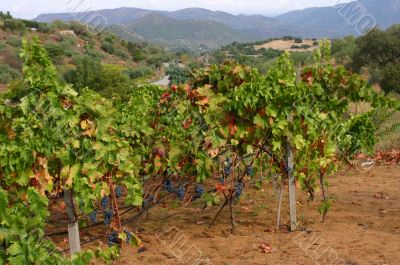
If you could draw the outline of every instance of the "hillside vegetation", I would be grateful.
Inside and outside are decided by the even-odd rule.
[[[71,83],[79,89],[88,86],[110,97],[114,92],[124,94],[122,90],[130,90],[134,85],[134,80],[141,79],[147,80],[159,75],[164,63],[174,59],[175,55],[158,46],[144,42],[132,42],[123,40],[113,33],[105,32],[95,35],[91,34],[86,25],[75,22],[67,23],[56,21],[50,24],[17,19],[12,18],[9,14],[1,13],[0,20],[0,84],[7,84],[11,83],[10,88],[21,88],[21,83],[15,82],[21,78],[22,62],[19,55],[23,37],[29,39],[33,36],[38,36],[41,42],[58,70],[61,81]]]

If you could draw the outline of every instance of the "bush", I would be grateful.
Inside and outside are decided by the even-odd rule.
[[[98,90],[100,85],[98,81],[101,73],[101,68],[102,68],[100,60],[93,58],[89,56],[80,56],[73,59],[73,62],[75,66],[75,69],[68,71],[64,74],[64,78],[66,82],[73,85],[78,91],[83,88],[88,87],[95,90]]]
[[[46,50],[49,56],[53,61],[57,62],[61,59],[64,54],[64,50],[60,45],[53,43],[48,43],[44,45],[44,47]]]
[[[85,55],[86,55],[95,59],[103,59],[104,57],[104,55],[100,52],[96,50],[92,49],[85,49]]]
[[[44,23],[40,23],[37,29],[39,31],[37,32],[45,33],[49,33],[53,31],[53,28],[48,24]]]
[[[191,74],[188,70],[177,65],[172,65],[167,69],[166,73],[169,77],[170,83],[170,85],[175,84],[183,84],[188,82],[191,78]]]
[[[13,68],[7,64],[0,64],[0,84],[8,84],[8,83],[21,77],[21,73],[17,70]]]
[[[396,93],[400,93],[400,63],[394,64],[396,63],[388,63],[382,70],[382,77],[380,83],[382,90],[386,93],[394,92]]]
[[[127,72],[128,76],[133,80],[139,78],[151,75],[152,73],[152,72],[151,68],[144,66],[142,66],[136,69],[129,69]]]
[[[115,55],[123,59],[127,59],[130,58],[129,52],[128,54],[126,51],[119,49],[118,48],[115,52]]]
[[[4,42],[0,41],[0,51],[2,51],[5,47],[6,49],[6,44]]]
[[[106,41],[102,43],[101,48],[104,51],[110,54],[114,54],[115,53],[115,49],[114,45],[110,42]]]
[[[300,38],[296,38],[294,39],[295,43],[303,43],[303,40]]]
[[[9,36],[7,40],[7,44],[16,48],[20,48],[22,47],[22,43],[21,39],[15,36]]]
[[[6,13],[5,13],[1,11],[0,12],[0,18],[4,20],[7,19],[11,19],[13,18],[8,10]]]
[[[4,23],[2,27],[4,30],[14,32],[22,33],[26,32],[26,28],[24,23],[20,20],[16,19],[8,19],[4,20]]]

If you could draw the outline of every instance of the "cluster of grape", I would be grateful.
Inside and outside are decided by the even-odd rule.
[[[95,210],[89,214],[89,216],[90,220],[94,223],[97,223],[97,210]]]
[[[193,197],[193,199],[197,199],[202,197],[205,191],[204,187],[201,185],[196,185],[195,189],[195,193]]]
[[[102,198],[101,202],[101,206],[104,210],[105,209],[108,207],[109,203],[109,198],[110,197],[106,196]]]
[[[118,231],[112,231],[108,236],[108,243],[109,247],[111,247],[115,245],[119,245],[120,241],[119,236],[117,232]]]
[[[245,170],[245,174],[248,176],[253,176],[254,174],[254,168],[251,166],[246,166]]]
[[[108,209],[104,211],[104,224],[106,225],[110,225],[114,214],[112,210]]]
[[[224,177],[220,177],[219,182],[221,185],[225,185],[226,183],[226,179]]]
[[[126,243],[130,244],[129,243],[131,242],[132,238],[132,233],[126,230],[124,230],[124,231],[126,235]]]
[[[171,180],[167,179],[166,181],[165,179],[164,185],[164,189],[170,193],[174,193],[175,192],[175,188],[173,186]]]
[[[244,187],[244,183],[240,181],[236,181],[234,187],[233,198],[235,198],[235,199],[240,197],[243,191]]]
[[[122,186],[117,186],[114,191],[115,191],[115,195],[117,198],[121,198],[123,194],[123,190]]]
[[[143,199],[142,206],[142,208],[147,209],[151,203],[152,202],[154,201],[155,197],[153,195],[149,195],[147,198]]]
[[[181,188],[180,186],[176,192],[177,195],[179,200],[182,201],[184,199],[186,190],[185,189],[182,185]]]
[[[229,158],[226,158],[225,162],[224,173],[226,176],[230,175],[232,172],[232,162],[231,158],[227,157]]]

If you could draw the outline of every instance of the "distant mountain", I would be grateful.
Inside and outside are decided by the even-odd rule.
[[[56,20],[69,21],[81,20],[82,21],[87,21],[94,17],[99,15],[104,17],[109,25],[130,23],[131,22],[152,13],[164,13],[161,11],[155,11],[147,10],[136,8],[119,8],[115,9],[106,9],[102,10],[85,12],[77,13],[64,13],[42,14],[37,17],[38,18],[33,19],[40,22],[46,22],[48,23]]]
[[[349,35],[357,35],[361,32],[356,30],[356,26],[348,21],[354,22],[363,17],[372,18],[376,20],[377,26],[386,28],[395,23],[400,23],[400,0],[361,0],[329,7],[310,8],[286,13],[273,18],[260,15],[233,15],[225,12],[196,8],[188,8],[172,12],[147,10],[135,8],[121,8],[95,11],[84,13],[75,13],[45,14],[38,16],[35,20],[43,22],[50,22],[58,19],[68,21],[91,17],[97,14],[104,16],[111,30],[117,32],[121,37],[131,39],[142,38],[163,43],[174,46],[186,46],[196,49],[200,46],[207,48],[217,47],[234,41],[245,42],[285,36],[290,35],[298,37],[327,38]]]
[[[340,37],[346,35],[358,35],[365,28],[370,28],[367,23],[376,21],[376,25],[384,29],[396,23],[400,23],[400,0],[360,0],[344,4],[340,4],[332,7],[326,7],[310,8],[286,13],[275,18],[286,22],[292,27],[302,27],[300,30],[304,32],[304,36],[314,35],[316,37]],[[304,31],[308,28],[309,32]]]
[[[242,42],[251,39],[255,39],[252,35],[230,28],[221,23],[209,20],[180,20],[158,14],[149,14],[128,24],[120,25],[115,25],[109,28],[120,36],[131,37],[140,36],[145,39],[154,42],[162,43],[174,48],[188,47],[194,49],[201,49],[205,50],[214,49],[233,42]]]

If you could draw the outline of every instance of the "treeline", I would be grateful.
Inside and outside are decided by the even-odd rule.
[[[354,71],[367,74],[371,83],[378,83],[385,93],[392,93],[390,92],[400,93],[400,25],[394,25],[386,30],[375,28],[367,34],[358,38],[352,37],[348,37],[341,39],[334,40],[332,43],[332,50],[334,58],[340,63],[344,63]]]
[[[291,58],[296,65],[303,65],[312,60],[312,53],[304,50],[311,47],[309,44],[304,44],[304,40],[301,38],[290,36],[285,36],[280,38],[272,38],[267,40],[245,43],[240,43],[236,42],[218,49],[210,54],[210,63],[220,64],[228,60],[233,60],[239,63],[251,66],[257,68],[261,73],[266,73],[276,59],[284,53],[284,51],[271,48],[263,48],[257,49],[256,46],[262,45],[276,40],[291,41],[295,43],[291,48],[299,50],[291,53]],[[311,39],[314,46],[318,46],[318,39]]]

